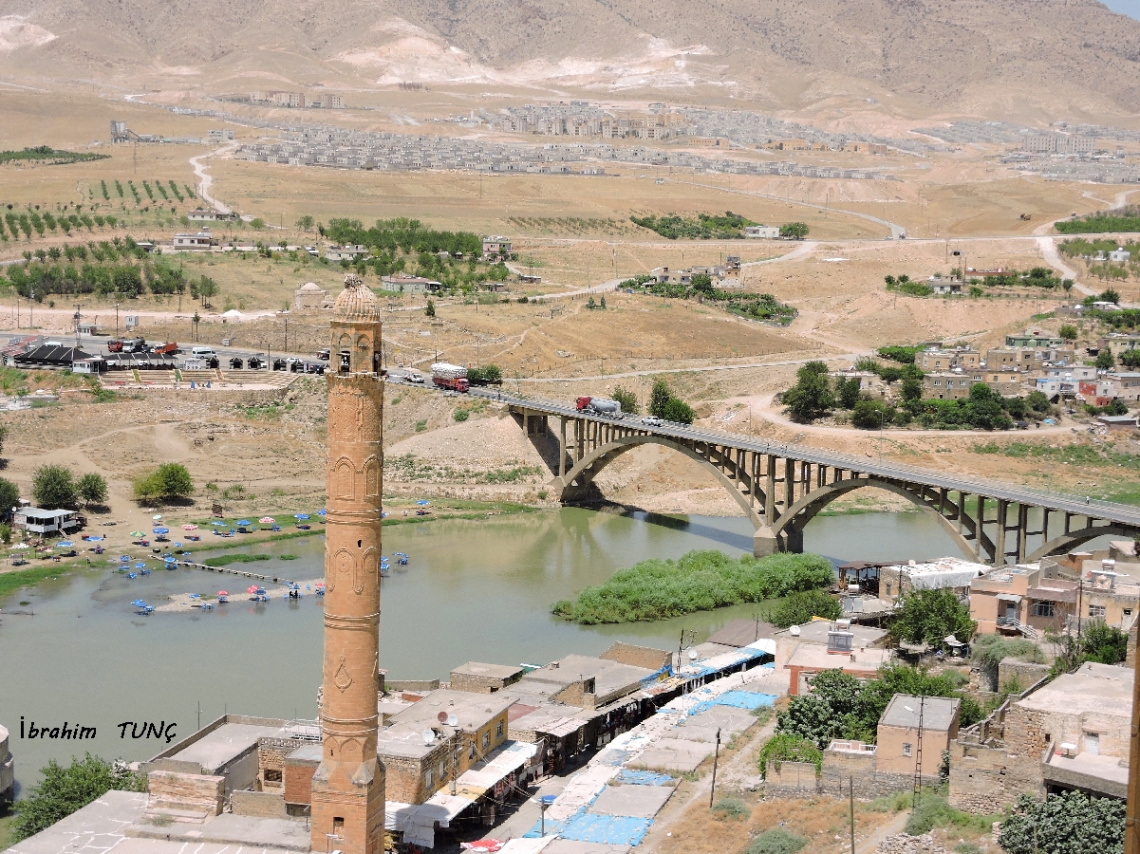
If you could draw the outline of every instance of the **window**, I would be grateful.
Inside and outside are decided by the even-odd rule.
[[[446,761],[440,761],[437,768],[437,773],[438,777],[441,781],[445,779],[447,775],[446,766]]]
[[[485,752],[490,746],[490,731],[485,731],[482,736],[482,748]]]
[[[1102,605],[1089,605],[1088,616],[1091,618],[1104,618],[1106,613],[1106,606]]]
[[[276,782],[278,783],[282,781],[282,770],[266,769],[264,773],[264,780],[267,782]]]
[[[337,837],[342,836],[344,828],[344,817],[334,817],[333,822],[333,835]]]
[[[496,739],[501,740],[503,736],[503,725],[502,721],[498,721],[496,725]]]
[[[425,787],[430,789],[432,786],[434,777],[433,776],[433,770],[429,767],[425,772],[424,777],[424,781]]]
[[[1043,601],[1033,602],[1031,609],[1031,616],[1040,617],[1054,617],[1054,603]]]
[[[903,743],[903,755],[907,757],[912,755],[912,743]]]
[[[1125,608],[1122,610],[1123,616],[1127,617],[1132,615],[1132,609],[1130,608]]]
[[[469,743],[468,754],[468,760],[474,760],[476,752],[476,749],[473,741]]]

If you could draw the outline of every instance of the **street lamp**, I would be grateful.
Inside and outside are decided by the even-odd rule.
[[[881,410],[877,410],[880,422],[880,426],[878,448],[879,462],[882,463],[882,449],[883,441],[884,419],[885,415],[884,411],[880,409]]]

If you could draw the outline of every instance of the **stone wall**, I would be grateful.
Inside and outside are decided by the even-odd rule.
[[[1010,704],[1005,720],[1005,743],[1011,753],[1033,757],[1038,762],[1048,743],[1046,736],[1048,732],[1044,712],[1023,707],[1014,702]]]
[[[877,759],[875,750],[841,750],[829,748],[825,751],[821,770],[820,791],[834,797],[841,797],[848,794],[849,785],[853,784],[854,796],[863,799],[872,799],[899,792],[912,791],[914,782],[913,774],[902,774],[879,771],[876,766]],[[923,777],[924,784],[937,782],[936,776],[933,780]]]
[[[249,791],[234,791],[230,799],[233,814],[270,818],[285,817],[287,813],[285,801],[280,793]]]
[[[316,770],[318,763],[312,762],[291,761],[286,764],[284,771],[284,801],[288,804],[309,804],[311,800],[312,777]]]
[[[1007,657],[1000,662],[998,670],[998,691],[1002,691],[1011,680],[1016,680],[1020,690],[1024,691],[1048,675],[1050,670],[1048,665],[1022,661],[1018,659]]]
[[[284,789],[284,773],[286,756],[294,750],[306,743],[300,739],[268,737],[259,738],[257,751],[258,765],[257,783],[259,791],[281,793]],[[270,776],[276,776],[276,780],[267,779],[266,771],[271,772]]]
[[[429,753],[417,758],[380,754],[386,773],[386,796],[388,800],[416,805],[425,801],[447,781],[446,774],[441,780],[438,770],[440,763],[445,763],[445,770],[450,768],[451,757],[449,751],[452,744],[451,740],[445,740]],[[430,787],[426,782],[426,775],[429,769],[433,772]]]
[[[786,761],[781,762],[769,761],[765,775],[765,793],[767,797],[787,798],[810,797],[819,793],[819,780],[814,763]]]
[[[225,790],[225,778],[221,776],[209,776],[198,774],[187,774],[164,771],[151,771],[148,776],[148,789],[150,794],[147,811],[160,813],[166,810],[181,810],[205,812],[209,815],[218,815],[222,812]]]
[[[1013,802],[1020,793],[1040,795],[1045,794],[1039,753],[1027,755],[999,742],[985,744],[960,738],[950,743],[950,772],[949,801],[952,806],[970,812],[985,814],[997,812],[1005,805]]]

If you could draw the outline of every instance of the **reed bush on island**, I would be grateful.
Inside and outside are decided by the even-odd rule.
[[[725,606],[780,598],[796,592],[824,587],[833,581],[832,565],[825,558],[811,554],[779,554],[761,558],[746,556],[734,559],[717,550],[696,550],[676,559],[649,559],[617,572],[603,584],[584,589],[575,601],[563,600],[555,603],[551,612],[570,621],[585,625],[657,620]]]

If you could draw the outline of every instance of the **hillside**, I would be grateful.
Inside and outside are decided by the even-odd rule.
[[[1083,118],[1100,112],[1132,113],[1140,96],[1140,22],[1112,12],[1095,0],[774,0],[747,3],[707,0],[698,7],[683,0],[426,0],[413,4],[384,0],[171,0],[87,0],[80,8],[60,0],[10,0],[0,21],[0,70],[22,76],[96,78],[106,83],[208,92],[315,85],[354,89],[413,80],[435,86],[471,84],[658,94],[675,100],[699,95],[746,100],[769,108],[801,108],[833,97],[888,100],[887,109],[916,113],[955,111],[1032,118]]]

